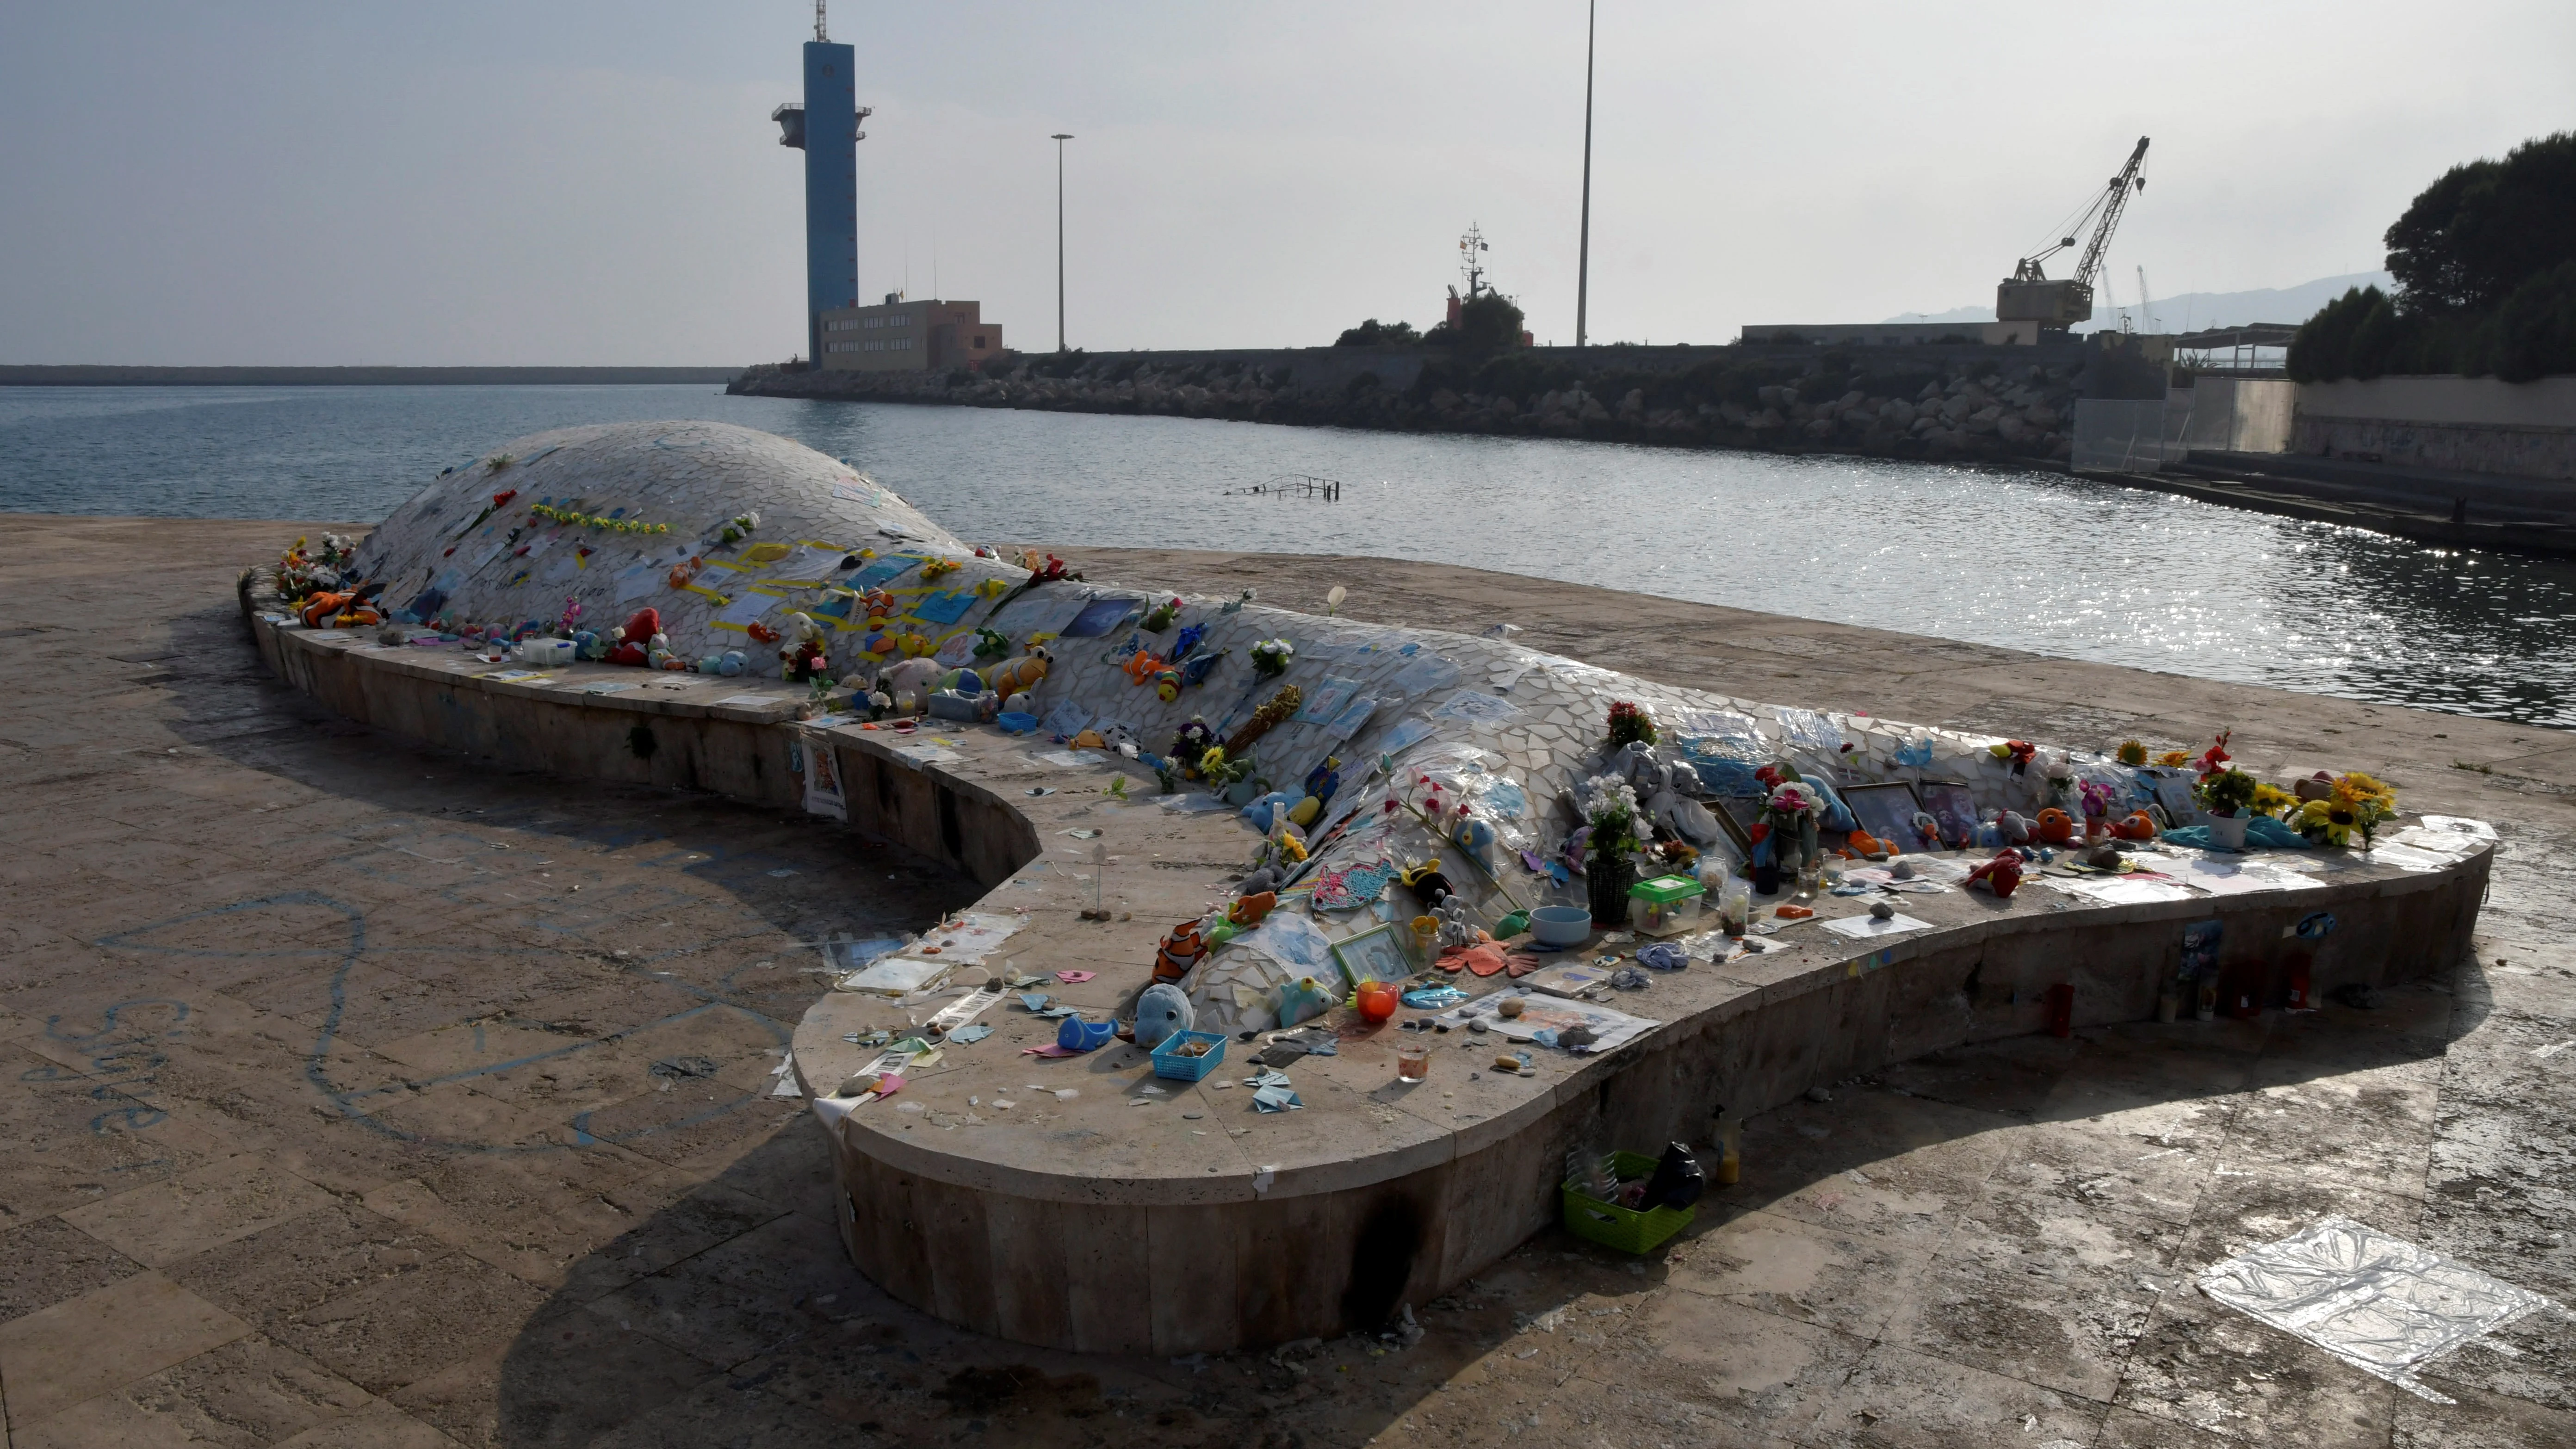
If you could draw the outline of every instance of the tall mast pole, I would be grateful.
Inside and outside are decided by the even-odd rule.
[[[1054,133],[1051,138],[1058,142],[1059,177],[1058,253],[1059,333],[1058,353],[1066,352],[1065,295],[1064,151],[1063,143],[1073,137],[1068,133]]]
[[[1588,248],[1592,142],[1594,52],[1597,0],[1587,0],[1587,43],[1584,145],[1578,285],[1577,348],[1586,346],[1588,311]]]

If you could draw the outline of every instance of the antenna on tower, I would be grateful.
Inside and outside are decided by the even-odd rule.
[[[826,31],[826,0],[815,0],[815,41],[828,43],[828,35]]]
[[[1467,300],[1473,300],[1489,289],[1483,285],[1482,253],[1490,249],[1483,239],[1479,226],[1472,224],[1469,231],[1460,238],[1459,247],[1462,257],[1462,268],[1468,283]]]

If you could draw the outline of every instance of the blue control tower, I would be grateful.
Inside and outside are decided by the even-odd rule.
[[[780,105],[771,116],[783,128],[779,144],[804,151],[808,290],[808,366],[821,366],[822,343],[820,313],[857,305],[855,143],[865,135],[857,126],[871,111],[855,104],[854,47],[828,41],[822,0],[816,2],[815,39],[802,46],[804,102]]]

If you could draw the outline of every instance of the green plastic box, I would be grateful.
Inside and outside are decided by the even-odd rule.
[[[1574,1235],[1627,1253],[1643,1255],[1654,1250],[1695,1219],[1696,1207],[1678,1210],[1662,1207],[1640,1212],[1587,1196],[1570,1181],[1561,1185],[1563,1222]],[[1621,1179],[1652,1176],[1658,1164],[1655,1158],[1622,1151],[1610,1154],[1614,1173]]]

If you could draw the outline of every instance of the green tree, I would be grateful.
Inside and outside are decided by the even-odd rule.
[[[2525,382],[2550,374],[2576,373],[2576,261],[2569,261],[2526,279],[2506,297],[2479,337],[2477,364],[2508,382]]]
[[[2563,132],[2522,143],[2500,161],[2483,159],[2456,166],[2419,194],[2386,234],[2387,262],[2409,311],[2480,310],[2494,307],[2526,279],[2576,257],[2576,132]]]
[[[1424,339],[1411,324],[1401,321],[1381,324],[1376,318],[1369,318],[1358,326],[1341,332],[1335,346],[1388,346],[1417,344]]]
[[[1500,293],[1486,292],[1460,305],[1458,321],[1454,327],[1445,320],[1433,328],[1422,340],[1433,345],[1445,344],[1480,349],[1500,349],[1520,346],[1524,329],[1524,313]]]
[[[2349,289],[2344,296],[2328,303],[2299,328],[2288,349],[2286,371],[2294,381],[2309,382],[2338,380],[2352,375],[2351,360],[2354,334],[2374,308],[2386,306],[2385,296],[2375,287]]]

